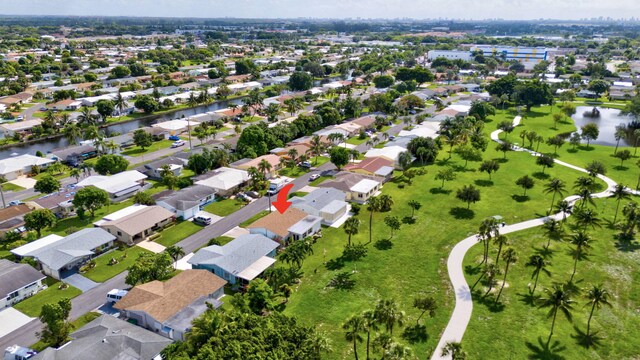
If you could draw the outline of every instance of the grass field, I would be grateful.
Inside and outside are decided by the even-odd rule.
[[[14,305],[14,308],[31,317],[39,317],[42,306],[47,303],[54,303],[65,297],[71,299],[83,293],[78,289],[70,285],[67,289],[62,290],[58,289],[60,282],[56,281],[51,281],[47,289],[39,292],[35,295]]]
[[[94,216],[92,218],[89,213],[86,213],[84,220],[79,217],[73,217],[67,218],[57,221],[55,225],[51,228],[44,229],[42,232],[43,236],[53,233],[63,236],[67,235],[65,231],[71,229],[80,230],[78,229],[93,227],[93,222],[101,219],[106,215],[122,209],[134,204],[131,198],[118,204],[110,204],[96,211]]]
[[[226,216],[240,209],[244,204],[244,202],[236,199],[223,199],[212,203],[204,207],[204,211],[220,216]]]
[[[476,294],[472,318],[462,343],[470,358],[485,358],[489,353],[495,359],[635,359],[638,354],[637,340],[640,329],[640,317],[637,312],[640,287],[634,279],[640,278],[638,245],[627,248],[619,247],[613,230],[606,224],[612,220],[615,212],[615,202],[611,199],[596,200],[597,208],[604,222],[604,227],[588,232],[594,238],[585,260],[578,262],[576,275],[574,280],[578,293],[573,296],[573,323],[559,313],[550,347],[546,346],[552,320],[547,317],[548,309],[538,307],[529,301],[529,289],[533,285],[532,268],[525,265],[529,256],[544,251],[543,246],[547,241],[542,230],[538,228],[507,235],[518,256],[518,260],[509,270],[505,288],[500,300],[501,306],[493,306],[494,295],[490,294],[483,302],[481,294]],[[573,269],[572,246],[566,242],[552,242],[549,268],[550,276],[541,273],[536,291],[536,296],[543,296],[543,289],[555,284],[568,282]],[[602,285],[611,295],[610,302],[612,306],[595,311],[590,330],[601,338],[600,345],[588,349],[579,343],[583,340],[590,309],[584,290],[594,285]],[[465,259],[468,284],[473,284],[479,275],[473,273],[482,255],[482,246],[476,246],[470,250]],[[497,249],[492,245],[490,259],[495,260]],[[478,285],[475,289],[484,292],[485,286]],[[570,217],[568,223],[573,224]]]
[[[359,145],[364,143],[370,138],[366,137],[361,139],[359,136],[354,136],[350,138],[345,141],[349,144],[355,145]]]
[[[551,196],[543,194],[543,183],[556,176],[572,184],[581,173],[557,166],[547,170],[542,174],[533,157],[523,152],[509,153],[506,160],[502,160],[502,154],[495,151],[495,144],[490,144],[483,158],[497,160],[502,167],[491,177],[478,171],[479,163],[470,162],[465,169],[464,163],[455,153],[450,160],[446,151],[441,151],[437,163],[425,167],[427,174],[414,178],[412,186],[399,180],[384,185],[383,193],[391,196],[395,203],[391,213],[374,214],[372,243],[367,245],[368,256],[358,262],[346,262],[340,270],[329,269],[325,264],[340,257],[347,238],[342,229],[323,228],[323,236],[314,246],[314,253],[304,262],[302,283],[296,287],[284,312],[298,316],[305,323],[317,325],[330,339],[335,350],[328,357],[334,359],[349,358],[353,356],[350,344],[344,340],[344,331],[336,331],[348,317],[372,308],[379,299],[393,298],[407,314],[406,324],[414,323],[419,313],[412,307],[413,299],[420,294],[429,294],[438,300],[438,309],[434,318],[422,318],[428,333],[426,341],[412,343],[402,337],[403,328],[394,331],[395,339],[410,346],[419,358],[427,358],[436,346],[439,337],[450,316],[454,303],[446,268],[446,259],[453,245],[476,231],[483,218],[500,214],[507,223],[514,223],[544,215],[551,202]],[[409,200],[416,200],[423,205],[416,213],[417,222],[413,225],[403,225],[389,243],[390,232],[383,220],[388,215],[401,218],[410,215]],[[357,281],[354,289],[348,291],[326,288],[327,283],[340,271],[356,272],[352,277]],[[467,208],[467,204],[455,198],[455,191],[464,185],[473,185],[481,191],[481,200]],[[368,243],[369,215],[364,207],[359,216],[362,221],[358,234],[351,239],[355,242]],[[435,173],[449,165],[458,173],[456,180],[449,182],[441,189],[441,183],[435,180]],[[536,185],[524,196],[515,181],[526,173],[536,179]],[[493,131],[497,122],[493,120],[488,123],[485,131]],[[362,345],[360,355],[365,354]]]
[[[161,232],[161,237],[154,241],[166,247],[167,247],[175,244],[189,236],[203,229],[203,227],[196,224],[190,221],[181,221],[175,225]]]
[[[120,250],[116,250],[95,258],[96,266],[82,275],[96,282],[103,282],[111,278],[124,271],[134,263],[140,253],[148,252],[148,251],[137,246]],[[109,261],[114,258],[119,262],[114,265],[109,265]],[[121,258],[126,255],[126,258]]]
[[[19,186],[12,183],[5,183],[1,185],[0,185],[4,191],[12,191],[16,192],[18,191],[25,190],[24,188]]]
[[[169,140],[162,140],[153,142],[151,146],[144,149],[136,146],[132,147],[129,149],[121,152],[121,155],[132,156],[140,156],[140,155],[156,151],[162,149],[169,148],[173,142]]]

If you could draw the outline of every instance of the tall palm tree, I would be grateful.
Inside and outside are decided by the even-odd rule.
[[[627,135],[627,127],[624,125],[619,125],[615,127],[614,137],[616,141],[616,145],[613,154],[616,155],[619,145],[619,144],[622,139],[626,139]]]
[[[488,288],[484,296],[485,297],[492,291],[494,284],[495,277],[499,275],[500,273],[500,269],[494,264],[489,264],[485,266],[483,274],[486,279],[488,283]]]
[[[81,124],[89,126],[97,124],[96,123],[96,117],[93,113],[92,115],[92,111],[89,107],[85,106],[82,106],[80,113],[77,118],[78,123]]]
[[[551,212],[555,199],[556,195],[558,195],[563,196],[566,188],[566,186],[565,182],[559,179],[555,178],[550,181],[545,186],[544,192],[547,194],[553,194],[550,208],[549,212]]]
[[[587,227],[591,226],[593,229],[601,227],[601,222],[597,215],[598,215],[594,210],[590,209],[580,209],[575,212],[574,216],[576,220],[576,225],[583,227],[583,231],[586,231]]]
[[[365,331],[365,323],[364,319],[360,316],[354,315],[345,322],[342,327],[346,332],[345,336],[346,340],[352,342],[355,359],[358,360],[357,345],[358,342],[362,342],[363,340],[361,333]]]
[[[551,264],[542,256],[538,254],[535,254],[530,256],[529,260],[527,261],[526,266],[535,268],[532,274],[532,278],[535,278],[534,283],[533,289],[531,290],[531,294],[534,294],[536,289],[540,273],[544,273],[548,276],[550,276],[550,272],[546,267]]]
[[[380,212],[381,208],[382,205],[379,197],[371,197],[368,201],[368,211],[370,212],[369,225],[369,243],[373,242],[372,241],[372,232],[373,214],[376,212]]]
[[[176,266],[176,262],[182,257],[185,256],[185,252],[183,248],[175,245],[173,245],[166,248],[165,251],[173,260],[174,264],[174,268]]]
[[[266,159],[262,159],[258,164],[258,170],[264,174],[265,178],[267,177],[267,173],[271,171],[272,167],[272,166]]]
[[[80,169],[76,168],[72,168],[70,171],[70,177],[72,177],[76,179],[76,182],[77,184],[81,175],[81,173]]]
[[[565,288],[565,285],[555,284],[552,289],[545,289],[546,296],[540,300],[540,307],[545,308],[550,308],[547,316],[553,318],[550,332],[547,343],[549,343],[553,334],[558,311],[562,312],[569,321],[572,321],[572,316],[571,312],[573,309],[573,301],[570,296],[571,292]]]
[[[566,221],[567,215],[572,213],[572,206],[568,201],[564,200],[559,200],[555,207],[556,212],[564,214],[563,215],[563,221]]]
[[[505,268],[503,281],[499,292],[495,300],[495,304],[497,304],[501,295],[502,292],[505,285],[508,272],[510,265],[516,262],[517,260],[517,256],[516,251],[512,248],[507,248],[504,253],[503,255],[503,259],[506,263]]]
[[[590,243],[592,239],[587,233],[583,231],[579,231],[571,236],[570,239],[571,244],[575,246],[573,257],[574,257],[574,266],[572,274],[569,282],[572,282],[576,272],[577,268],[577,263],[581,258],[584,252],[585,252],[591,247]]]
[[[126,101],[119,91],[118,93],[113,101],[115,108],[116,108],[118,109],[119,119],[122,115],[122,113],[124,109],[126,106]]]
[[[81,137],[82,133],[80,128],[77,124],[69,123],[64,126],[63,131],[65,139],[69,142],[70,145],[74,145],[77,144],[77,139]]]
[[[507,236],[503,235],[498,235],[500,236],[496,236],[493,240],[493,244],[498,245],[498,252],[496,258],[495,264],[498,265],[503,246],[508,245],[509,241]]]
[[[620,203],[623,200],[629,200],[630,196],[628,192],[626,191],[626,187],[622,184],[617,184],[614,189],[612,193],[612,195],[616,200],[617,204],[616,205],[616,209],[613,221],[615,225],[616,221],[619,209]]]
[[[59,127],[63,127],[70,123],[71,123],[71,117],[69,113],[62,113],[58,118],[58,123]]]
[[[588,188],[585,187],[580,189],[577,195],[578,195],[581,201],[580,207],[582,210],[585,206],[587,202],[595,206],[595,203],[592,196],[592,191]]]
[[[106,142],[105,147],[108,150],[113,154],[115,154],[116,150],[120,148],[120,146],[116,144],[113,140]]]
[[[589,315],[586,335],[589,336],[590,332],[590,325],[595,309],[600,309],[602,305],[611,307],[609,300],[610,295],[608,291],[601,286],[603,285],[595,285],[587,291],[587,296],[588,301],[587,305],[591,305],[590,315]]]
[[[377,319],[375,315],[375,312],[371,310],[364,311],[361,316],[364,322],[364,328],[367,333],[366,346],[366,359],[370,359],[370,351],[371,333],[377,331],[379,327]]]
[[[498,220],[493,217],[489,217],[482,221],[478,233],[480,241],[483,241],[484,248],[483,255],[483,259],[482,263],[486,263],[488,259],[489,249],[489,240],[500,235],[499,232],[499,225]]]
[[[317,157],[321,154],[322,154],[325,149],[325,146],[321,139],[319,135],[314,135],[310,141],[310,147],[309,151],[314,155],[314,165],[317,164]]]
[[[384,299],[379,301],[374,310],[375,316],[379,324],[384,325],[386,329],[389,333],[389,335],[393,336],[393,330],[396,324],[402,326],[404,321],[405,313],[399,310],[397,302],[391,299]]]
[[[191,92],[189,97],[187,100],[187,104],[190,108],[194,107],[198,105],[198,100],[194,93],[195,92]]]
[[[343,228],[344,232],[348,235],[348,245],[351,245],[351,239],[352,235],[354,235],[358,234],[358,229],[360,225],[360,220],[354,217],[349,217],[345,222]]]
[[[562,241],[565,235],[565,232],[561,222],[551,218],[545,220],[542,227],[544,231],[545,237],[547,237],[547,241],[546,248],[549,248],[551,240],[558,241]]]
[[[447,342],[442,350],[441,355],[442,357],[451,356],[451,360],[462,360],[466,359],[466,354],[463,350],[460,342]]]

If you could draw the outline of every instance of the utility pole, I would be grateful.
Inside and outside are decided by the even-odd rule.
[[[3,191],[2,184],[0,184],[0,196],[2,200],[3,209],[4,208],[6,208],[6,205]]]

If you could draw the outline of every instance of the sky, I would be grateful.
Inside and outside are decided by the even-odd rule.
[[[192,17],[215,18],[225,17],[246,18],[294,18],[301,17],[324,18],[398,18],[407,17],[417,19],[449,18],[458,19],[486,19],[495,18],[528,20],[542,18],[565,19],[574,19],[598,17],[627,18],[633,17],[640,18],[640,1],[636,0],[444,0],[317,0],[310,1],[303,0],[1,0],[0,14],[15,15],[143,16],[156,17]]]

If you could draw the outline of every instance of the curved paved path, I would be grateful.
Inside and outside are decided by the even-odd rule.
[[[464,256],[470,248],[479,242],[477,234],[466,238],[455,245],[448,258],[447,265],[448,272],[455,294],[455,307],[450,319],[431,358],[433,360],[442,360],[451,358],[441,356],[442,350],[447,342],[460,342],[462,339],[472,314],[473,304],[470,288],[466,281],[463,268]],[[500,228],[500,234],[506,234],[540,226],[548,219],[562,220],[565,215],[564,213],[558,213],[549,216],[530,220],[510,225]],[[591,196],[598,198],[611,197],[611,192],[617,183],[611,179],[602,175],[597,176],[607,184],[607,189]],[[558,164],[587,174],[585,169],[557,160],[553,160]],[[515,146],[513,150],[527,152],[534,156],[539,156],[540,154],[531,150]],[[498,130],[491,133],[491,139],[496,142],[503,142],[498,138],[502,130]],[[573,204],[580,198],[576,194],[564,199]],[[516,116],[513,121],[514,127],[520,123],[521,116]],[[636,190],[629,190],[630,193],[638,194]]]

